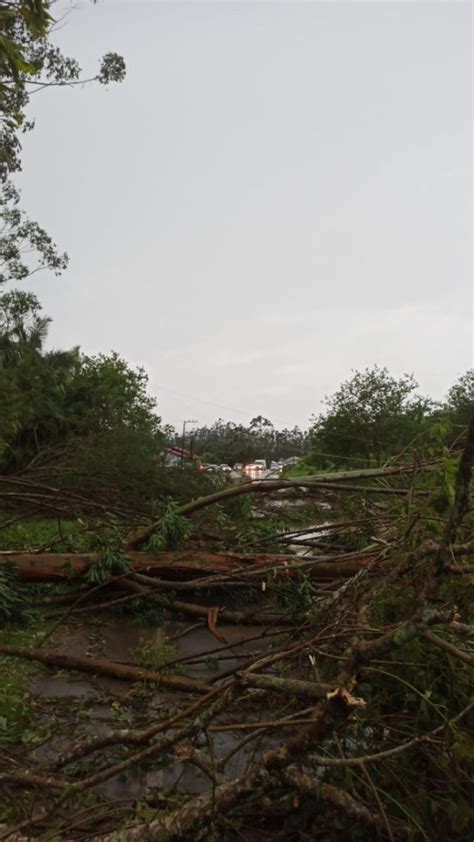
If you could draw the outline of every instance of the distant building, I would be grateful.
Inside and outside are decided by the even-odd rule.
[[[172,467],[180,465],[185,461],[191,460],[199,464],[200,458],[188,450],[177,446],[167,448],[162,454],[163,462],[166,467]]]

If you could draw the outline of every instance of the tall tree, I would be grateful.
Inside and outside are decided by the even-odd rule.
[[[431,414],[433,405],[431,401],[414,393],[418,385],[412,375],[404,375],[397,380],[386,369],[375,366],[361,372],[355,371],[352,377],[341,385],[334,395],[326,399],[327,412],[314,420],[311,436],[312,451],[315,462],[323,465],[335,458],[337,465],[341,460],[380,463],[406,445],[423,431]]]
[[[448,393],[445,404],[445,410],[450,420],[456,425],[468,426],[474,407],[474,369],[469,369],[453,384]]]
[[[34,272],[47,268],[59,275],[68,263],[67,255],[59,251],[52,239],[36,221],[30,220],[20,206],[20,194],[12,182],[12,175],[21,170],[21,134],[33,128],[34,122],[26,118],[31,94],[50,86],[70,86],[93,81],[103,84],[123,80],[125,76],[125,64],[123,58],[112,52],[103,56],[98,72],[92,79],[82,80],[80,66],[74,58],[64,56],[59,48],[52,43],[51,37],[55,23],[51,10],[54,4],[49,0],[3,0],[0,4],[0,283],[22,280]]]

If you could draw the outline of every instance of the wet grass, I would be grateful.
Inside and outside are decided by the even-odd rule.
[[[78,549],[84,541],[82,524],[78,521],[73,519],[37,518],[32,517],[17,521],[0,530],[0,550],[16,550],[33,551],[41,547],[49,548],[50,545],[57,552]],[[6,513],[0,513],[0,520],[6,519]]]

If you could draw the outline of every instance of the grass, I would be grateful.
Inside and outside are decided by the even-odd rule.
[[[31,517],[16,522],[0,530],[0,550],[33,550],[43,546],[47,547],[54,543],[54,551],[70,551],[78,546],[83,540],[83,528],[79,522],[71,519],[61,520],[54,518],[37,518]]]
[[[141,638],[138,646],[133,653],[135,661],[140,665],[153,670],[160,670],[165,663],[174,659],[178,656],[178,650],[168,639],[166,635],[161,631],[157,631],[154,635],[152,639],[147,639]],[[167,670],[171,672],[179,671],[177,664],[173,670]]]
[[[322,469],[316,466],[311,461],[311,456],[303,456],[297,464],[284,469],[283,476],[286,479],[296,479],[302,476],[322,475],[332,473],[338,469],[330,468]]]

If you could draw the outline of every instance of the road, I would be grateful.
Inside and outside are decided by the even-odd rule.
[[[234,482],[238,482],[242,480],[252,480],[272,478],[277,479],[281,474],[281,470],[270,470],[257,470],[250,472],[236,471],[232,470],[229,476]]]

